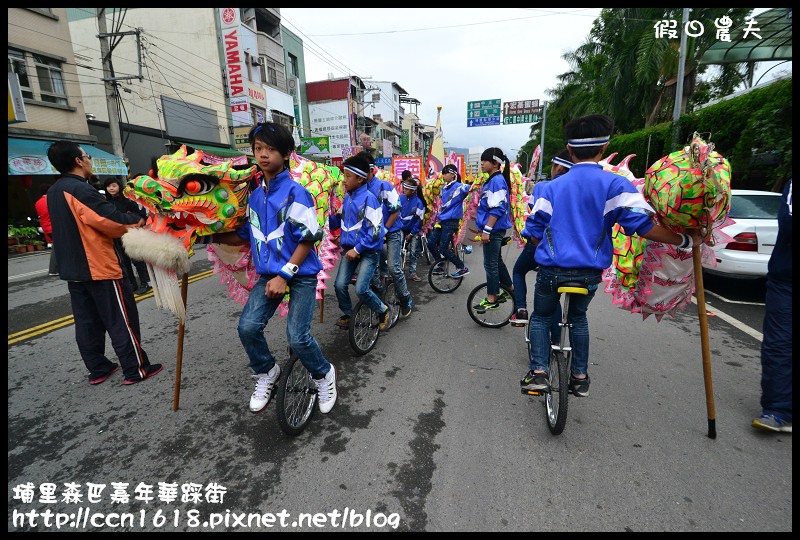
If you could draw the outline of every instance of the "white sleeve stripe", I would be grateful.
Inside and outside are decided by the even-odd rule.
[[[393,189],[384,191],[384,197],[389,203],[389,204],[393,206],[399,204],[399,195],[396,190]]]
[[[382,208],[371,208],[367,207],[365,213],[365,218],[374,226],[383,226],[383,213]]]
[[[608,200],[605,205],[604,211],[604,215],[619,208],[638,208],[643,209],[652,213],[655,213],[654,209],[650,206],[641,193],[638,192],[634,193],[624,192]]]
[[[296,201],[290,205],[286,219],[291,219],[304,225],[310,231],[312,235],[316,235],[320,227],[317,218],[317,214],[315,209],[306,206]]]
[[[486,196],[488,207],[491,208],[499,207],[506,199],[507,190],[503,189],[496,192],[487,191],[487,196]]]
[[[284,236],[284,232],[285,222],[280,224],[278,228],[272,232],[266,237],[266,241],[268,242],[276,238],[279,238]],[[263,238],[263,233],[262,236]]]
[[[549,215],[552,215],[552,206],[549,200],[548,200],[540,196],[536,201],[531,211],[531,215],[541,211]]]

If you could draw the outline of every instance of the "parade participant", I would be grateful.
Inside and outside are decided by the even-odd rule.
[[[425,211],[425,206],[419,179],[410,176],[401,183],[403,192],[400,196],[401,209],[400,213],[401,229],[407,246],[409,265],[409,279],[416,282],[422,281],[416,272],[419,246],[421,239],[419,235]]]
[[[466,276],[469,272],[469,268],[464,265],[463,261],[456,256],[452,249],[452,240],[457,231],[464,212],[464,201],[471,190],[471,185],[461,183],[461,178],[456,165],[448,164],[443,167],[441,174],[445,182],[441,192],[441,205],[428,241],[429,250],[437,261],[445,258],[455,265],[457,269],[451,276],[455,278]]]
[[[34,205],[36,211],[39,219],[40,230],[44,236],[48,246],[51,250],[49,262],[49,276],[58,276],[57,260],[52,245],[53,241],[52,236],[52,222],[47,208],[46,193],[51,186],[48,182],[40,186],[40,191],[41,195]]]
[[[516,309],[516,313],[511,316],[510,323],[515,326],[524,326],[528,321],[526,276],[528,272],[535,271],[537,267],[534,256],[536,246],[531,242],[526,243],[513,268],[512,273]],[[564,148],[553,157],[551,168],[551,180],[567,172],[572,166],[568,150]],[[549,180],[541,180],[535,184],[531,195],[527,203],[528,216],[530,214],[536,200],[540,195],[544,187]],[[551,339],[553,344],[559,343],[560,337],[560,331],[559,322],[561,318],[560,304],[558,304],[551,328]]]
[[[478,313],[499,308],[499,303],[506,300],[507,293],[499,288],[501,284],[513,290],[513,281],[502,258],[501,248],[508,229],[512,227],[510,200],[511,184],[509,159],[500,148],[493,147],[482,152],[480,160],[481,171],[489,175],[482,187],[476,217],[476,226],[481,232],[480,238],[483,246],[484,266],[487,284],[487,296],[473,307]]]
[[[775,432],[792,433],[792,249],[792,182],[790,178],[783,190],[781,204],[778,213],[778,232],[775,245],[768,263],[768,268],[761,354],[761,399],[762,415],[751,422],[753,427]]]
[[[388,328],[390,321],[390,310],[373,291],[370,286],[374,274],[378,269],[384,236],[383,214],[382,205],[366,184],[370,168],[369,162],[361,156],[357,155],[346,159],[343,164],[346,194],[341,209],[341,214],[330,217],[330,231],[341,230],[339,241],[344,255],[340,262],[334,286],[339,308],[343,312],[336,325],[347,330],[353,310],[353,306],[348,289],[353,272],[358,268],[358,277],[355,287],[357,296],[374,312],[378,315],[380,330]]]
[[[570,341],[573,351],[570,388],[575,396],[588,397],[590,381],[588,373],[589,329],[586,312],[600,282],[603,270],[610,266],[613,253],[611,230],[617,222],[627,231],[658,242],[673,244],[687,250],[702,240],[699,232],[693,229],[690,234],[677,233],[655,223],[648,214],[652,209],[643,196],[626,177],[607,171],[599,164],[608,145],[613,129],[614,122],[609,116],[594,114],[573,119],[565,127],[568,151],[574,164],[567,173],[545,185],[526,222],[524,236],[536,245],[535,260],[539,266],[534,295],[534,306],[530,326],[530,368],[520,382],[523,390],[543,390],[549,387],[547,368],[550,349],[550,324],[559,298],[558,285],[564,282],[582,282],[589,291],[587,295],[575,295],[569,306]]]
[[[306,188],[291,178],[288,170],[290,157],[295,148],[293,136],[283,125],[272,122],[256,124],[249,132],[249,142],[260,171],[257,176],[258,186],[250,194],[248,202],[248,221],[233,232],[213,234],[212,242],[228,244],[250,243],[258,279],[250,292],[239,319],[237,331],[248,358],[256,385],[249,404],[250,411],[257,414],[268,406],[281,372],[264,336],[264,329],[277,310],[288,290],[289,303],[286,333],[289,346],[312,376],[317,387],[320,413],[329,413],[337,399],[336,368],[326,359],[310,330],[315,306],[317,278],[322,266],[314,246],[323,236],[317,219],[314,199]]]
[[[124,249],[120,239],[115,239],[115,246],[121,261],[129,279],[134,289],[135,294],[143,294],[147,292],[152,288],[149,281],[149,276],[145,261],[130,258]],[[116,177],[108,177],[103,184],[106,192],[106,199],[110,201],[123,213],[131,213],[136,214],[145,219],[147,218],[147,211],[139,206],[136,202],[124,196],[123,192],[124,188],[124,182],[120,179]],[[134,265],[138,274],[138,283],[133,271]]]
[[[123,236],[130,227],[142,227],[146,221],[137,214],[122,213],[88,182],[92,171],[92,158],[74,141],[63,140],[52,143],[47,152],[48,160],[62,175],[47,192],[47,205],[53,224],[53,247],[59,262],[60,279],[67,281],[71,300],[76,340],[81,357],[89,373],[89,384],[96,385],[102,383],[120,368],[105,356],[106,332],[122,366],[124,377],[123,384],[131,386],[162,371],[162,364],[150,364],[148,356],[141,345],[140,323],[137,306],[129,281],[123,278],[122,268],[114,247],[114,239]]]
[[[383,223],[386,228],[385,235],[385,247],[381,251],[380,272],[384,274],[388,273],[392,276],[397,294],[400,300],[400,318],[408,318],[412,312],[413,303],[401,265],[401,255],[403,236],[401,229],[399,193],[391,183],[380,179],[375,176],[376,168],[374,159],[369,152],[363,151],[357,154],[367,160],[370,167],[366,185],[382,204],[383,208]],[[372,283],[375,288],[380,288],[379,274],[375,273]]]

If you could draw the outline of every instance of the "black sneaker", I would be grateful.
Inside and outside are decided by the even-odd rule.
[[[524,390],[541,391],[549,390],[549,377],[548,373],[535,373],[531,369],[523,378],[520,382],[521,388]]]
[[[586,379],[577,379],[571,374],[569,384],[570,388],[574,396],[579,397],[587,397],[589,394],[590,379],[587,373]]]
[[[512,326],[519,327],[523,327],[528,324],[529,320],[529,316],[527,310],[523,308],[519,308],[510,318],[509,321]]]
[[[472,307],[475,312],[479,314],[484,314],[488,310],[494,310],[499,308],[499,302],[495,301],[496,302],[490,302],[487,298],[483,298],[480,303],[473,305]]]
[[[346,315],[344,315],[339,318],[335,324],[338,327],[345,330],[349,328],[350,316]]]
[[[146,373],[144,377],[136,379],[129,379],[125,378],[123,381],[123,385],[131,385],[136,384],[144,380],[152,377],[162,371],[163,367],[161,364],[151,364],[144,369]]]

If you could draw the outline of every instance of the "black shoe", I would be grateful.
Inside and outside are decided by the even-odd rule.
[[[335,323],[337,327],[347,330],[349,328],[350,316],[346,315],[343,315],[338,319],[336,323]]]
[[[574,396],[579,397],[587,397],[589,394],[590,379],[587,373],[586,379],[577,379],[571,374],[569,384],[570,388]]]
[[[123,385],[131,385],[136,384],[144,380],[152,377],[162,371],[163,367],[161,364],[151,364],[145,368],[146,373],[144,377],[137,379],[127,379],[127,378],[123,380]]]
[[[525,390],[540,391],[544,391],[549,390],[549,375],[546,373],[535,373],[531,369],[523,378],[520,382],[521,389]]]
[[[509,321],[512,326],[519,327],[523,327],[528,324],[529,320],[529,316],[527,310],[524,308],[520,308],[510,317]]]
[[[152,289],[152,286],[148,283],[143,283],[135,292],[135,294],[140,295],[142,295],[148,292]]]

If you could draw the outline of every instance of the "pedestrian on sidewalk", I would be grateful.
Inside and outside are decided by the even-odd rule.
[[[57,261],[53,247],[52,228],[52,224],[47,205],[46,193],[53,184],[45,183],[40,186],[40,191],[41,195],[34,205],[36,211],[39,218],[40,229],[46,240],[48,249],[50,249],[49,272],[49,276],[58,276],[58,268]]]

